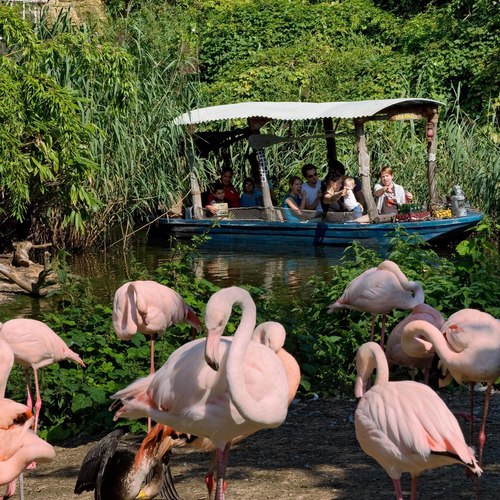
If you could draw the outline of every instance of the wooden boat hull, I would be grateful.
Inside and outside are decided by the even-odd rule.
[[[162,241],[167,244],[170,237],[181,240],[185,240],[208,231],[212,241],[217,243],[232,242],[258,241],[266,244],[287,245],[308,245],[347,246],[356,241],[368,246],[387,246],[398,228],[402,228],[410,235],[419,235],[425,242],[434,242],[445,239],[449,240],[461,235],[465,231],[474,227],[482,220],[484,214],[477,212],[468,212],[468,216],[424,221],[374,224],[360,224],[355,222],[339,223],[328,223],[312,220],[306,222],[282,221],[223,220],[203,219],[161,218],[151,227],[150,238],[156,242]]]

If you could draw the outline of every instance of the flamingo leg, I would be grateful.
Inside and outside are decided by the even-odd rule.
[[[211,461],[210,459],[208,470],[204,480],[208,491],[208,496],[209,500],[211,500],[214,491],[215,483],[213,477],[213,473],[217,458],[216,459],[216,454],[215,452],[212,456]]]
[[[396,499],[399,500],[403,500],[402,490],[401,483],[400,479],[393,479],[393,483],[396,495]]]
[[[470,389],[469,406],[470,413],[469,430],[469,440],[471,446],[473,443],[473,425],[474,415],[473,411],[474,407],[474,389],[475,383],[470,381],[469,385]]]
[[[33,407],[33,403],[31,393],[29,369],[25,368],[24,370],[26,382],[27,396],[27,400],[26,405],[31,411]]]
[[[479,434],[479,467],[482,463],[482,457],[484,445],[486,440],[485,429],[490,397],[492,387],[492,383],[488,383],[486,392],[485,396],[484,407],[483,419]]]
[[[226,486],[225,477],[227,466],[227,461],[229,449],[229,444],[223,449],[225,450],[216,449],[217,469],[217,487],[216,489],[215,500],[225,500],[225,492]]]
[[[412,474],[411,491],[411,500],[417,500],[417,488],[418,476],[413,476]]]
[[[376,315],[372,314],[372,321],[371,334],[370,341],[372,341],[374,340],[375,324],[375,319]]]
[[[32,370],[34,371],[34,375],[36,394],[35,411],[35,415],[34,432],[37,433],[38,423],[39,416],[42,405],[42,403],[39,386],[38,375],[36,367]]]
[[[150,354],[150,374],[154,374],[155,372],[155,341],[156,335],[152,335],[151,337]],[[151,419],[152,418],[148,417],[147,431],[148,433],[150,432],[152,427]]]
[[[430,369],[430,367],[425,367],[424,370],[424,383],[427,385],[429,385]]]
[[[381,335],[380,346],[384,349],[385,334],[386,318],[387,318],[386,314],[382,314],[382,324]]]

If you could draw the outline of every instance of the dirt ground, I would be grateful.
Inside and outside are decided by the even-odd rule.
[[[350,421],[356,402],[348,399],[319,400],[300,400],[291,406],[287,419],[280,428],[259,432],[233,448],[229,456],[227,499],[317,500],[352,499],[394,499],[392,483],[381,467],[361,451],[355,437],[354,425]],[[25,499],[92,500],[90,492],[76,497],[73,492],[81,461],[94,442],[74,446],[56,447],[57,460],[50,464],[39,464],[36,470],[25,472]],[[475,497],[476,484],[466,477],[464,467],[453,465],[423,473],[419,481],[419,499],[470,499]],[[492,396],[486,431],[487,437],[483,463],[484,474],[481,479],[479,499],[500,499],[500,391],[496,391]],[[172,471],[178,492],[183,499],[194,500],[207,498],[203,479],[209,460],[208,454],[181,449],[176,449],[171,460]],[[468,394],[465,390],[440,393],[453,412],[467,410]],[[403,475],[403,490],[406,499],[410,494],[410,477]],[[476,396],[478,404],[476,415],[482,416],[483,393]],[[463,419],[459,419],[466,436],[468,425]],[[479,428],[475,423],[475,435]]]

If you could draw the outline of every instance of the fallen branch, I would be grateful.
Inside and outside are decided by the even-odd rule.
[[[45,296],[50,291],[46,288],[56,283],[53,281],[48,281],[47,279],[52,270],[50,262],[50,252],[44,252],[44,268],[38,275],[36,281],[29,280],[19,274],[20,273],[9,267],[3,264],[0,264],[0,273],[16,284],[31,295],[40,297]]]

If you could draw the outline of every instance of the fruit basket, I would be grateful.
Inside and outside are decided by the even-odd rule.
[[[444,205],[431,205],[431,212],[432,218],[437,219],[451,218],[453,215],[451,208]]]

